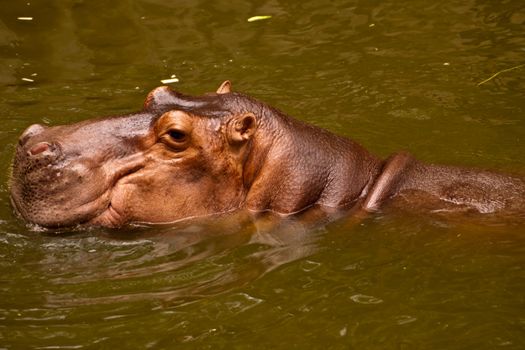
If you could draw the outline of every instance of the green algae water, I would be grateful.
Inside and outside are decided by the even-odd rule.
[[[219,225],[213,218],[171,227],[133,227],[117,231],[101,229],[55,233],[37,231],[13,217],[8,192],[9,166],[18,135],[33,122],[54,125],[140,109],[146,94],[165,79],[172,79],[171,87],[193,94],[214,91],[224,79],[231,79],[234,90],[246,92],[306,121],[352,138],[382,158],[405,148],[424,161],[525,173],[525,67],[512,69],[525,63],[525,5],[519,0],[369,1],[266,1],[64,0],[0,0],[0,331],[0,349],[209,349],[525,349],[525,223],[517,221],[463,222],[406,213],[377,213],[351,229],[337,223],[307,231],[292,220],[274,235],[258,232],[241,220]],[[478,86],[499,71],[505,72]],[[250,22],[254,16],[271,16]]]

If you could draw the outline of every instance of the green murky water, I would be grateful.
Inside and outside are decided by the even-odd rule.
[[[59,124],[138,109],[149,90],[174,74],[181,80],[172,86],[189,93],[212,91],[225,79],[232,79],[235,89],[250,93],[302,119],[356,139],[374,153],[384,156],[401,149],[408,149],[422,160],[525,172],[525,67],[504,73],[484,85],[476,85],[496,72],[525,63],[525,5],[522,0],[369,1],[176,1],[156,0],[86,1],[0,0],[0,349],[152,348],[301,349],[523,349],[525,345],[525,229],[524,223],[465,224],[406,214],[377,214],[350,230],[337,224],[304,233],[292,224],[277,237],[254,237],[253,227],[242,222],[221,226],[212,221],[177,227],[131,229],[118,233],[99,229],[56,236],[32,231],[12,216],[7,186],[10,159],[18,135],[31,123]],[[271,19],[249,23],[245,20],[254,15],[272,15]]]

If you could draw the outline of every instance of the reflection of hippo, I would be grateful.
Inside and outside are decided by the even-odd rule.
[[[383,162],[354,142],[291,118],[273,108],[242,94],[231,92],[230,82],[224,82],[216,93],[197,97],[186,96],[164,87],[157,88],[148,95],[142,111],[133,114],[89,120],[66,126],[46,127],[39,125],[30,126],[21,136],[15,157],[11,185],[12,202],[22,217],[33,223],[48,227],[68,226],[81,223],[115,227],[131,222],[171,222],[187,218],[244,209],[256,212],[271,211],[283,214],[296,213],[310,207],[325,208],[376,210],[388,199],[396,196],[412,202],[432,203],[431,210],[473,210],[483,213],[501,212],[522,214],[525,207],[525,183],[523,179],[495,173],[444,166],[422,164],[405,153],[395,154]]]

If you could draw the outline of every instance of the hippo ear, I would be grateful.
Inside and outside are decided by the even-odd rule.
[[[228,80],[226,80],[220,85],[216,92],[218,94],[223,94],[232,92],[232,86],[230,81]]]
[[[167,86],[161,86],[152,90],[147,96],[144,103],[144,108],[148,108],[159,105],[169,104],[173,104],[178,101],[178,97],[176,93]]]
[[[254,134],[256,130],[256,119],[254,113],[247,113],[233,117],[230,121],[228,129],[228,138],[232,144],[237,144],[245,142],[251,138]]]

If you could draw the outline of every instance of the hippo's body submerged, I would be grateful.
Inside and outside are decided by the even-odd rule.
[[[148,95],[143,110],[133,114],[90,120],[67,126],[44,127],[39,125],[30,126],[20,138],[15,157],[11,185],[12,202],[19,214],[28,221],[46,227],[58,227],[82,224],[116,227],[133,222],[161,223],[241,209],[289,214],[301,211],[311,206],[349,209],[356,206],[367,211],[377,210],[387,199],[398,196],[428,198],[439,205],[483,213],[525,211],[525,183],[523,179],[502,174],[452,167],[421,164],[406,153],[396,154],[383,162],[354,142],[289,117],[277,110],[242,94],[231,92],[229,82],[224,82],[216,93],[197,97],[183,95],[164,87],[157,88]]]

